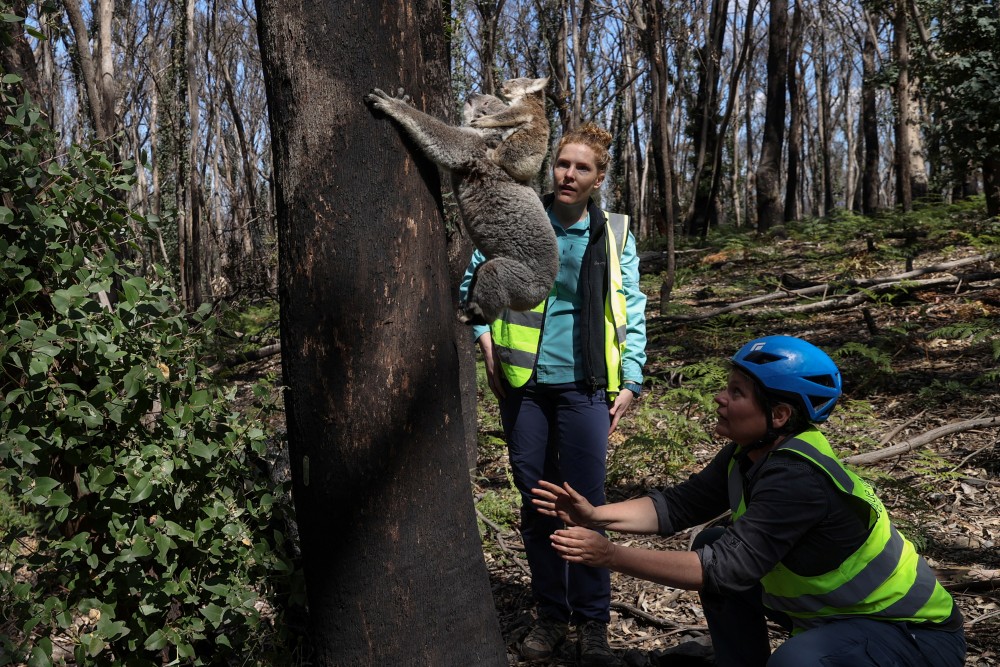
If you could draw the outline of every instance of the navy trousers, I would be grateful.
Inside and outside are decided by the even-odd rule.
[[[539,613],[558,620],[575,623],[596,620],[606,623],[610,620],[610,576],[609,571],[565,562],[552,547],[549,536],[564,525],[558,520],[538,513],[531,502],[531,491],[541,479],[557,484],[567,482],[596,507],[605,503],[604,485],[606,473],[607,435],[611,423],[605,390],[592,391],[581,383],[538,385],[532,380],[524,387],[517,389],[507,387],[507,397],[500,402],[501,416],[506,438],[514,482],[521,495],[521,532],[532,578],[532,592]]]
[[[926,629],[914,624],[884,621],[864,617],[834,620],[822,626],[802,632],[787,640],[771,655],[766,626],[767,617],[790,630],[791,622],[787,616],[764,607],[761,596],[762,589],[758,586],[742,593],[722,595],[700,594],[718,666],[725,667],[798,667],[820,664],[824,667],[960,667],[964,665],[966,646],[963,632]],[[718,539],[724,528],[710,528],[695,537],[693,549]]]

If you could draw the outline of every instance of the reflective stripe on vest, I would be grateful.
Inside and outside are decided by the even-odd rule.
[[[628,216],[605,212],[608,249],[609,292],[605,299],[605,313],[604,342],[606,367],[608,371],[608,394],[619,392],[622,381],[621,361],[625,347],[626,302],[623,285],[620,260],[624,247],[628,226]],[[491,334],[506,380],[514,387],[521,387],[530,379],[535,367],[548,298],[530,311],[504,310],[496,321],[491,324]]]
[[[943,622],[951,615],[953,600],[937,581],[926,562],[916,552],[912,544],[892,526],[885,508],[866,482],[842,465],[819,430],[811,429],[781,445],[767,456],[783,451],[802,457],[827,474],[839,491],[867,503],[870,509],[869,535],[865,542],[838,567],[826,574],[801,577],[779,562],[761,581],[764,590],[763,601],[768,607],[785,612],[792,618],[796,632],[815,626],[832,616],[863,615],[906,622]],[[746,512],[741,474],[733,456],[729,466],[730,503],[735,521]]]
[[[490,326],[494,346],[506,379],[514,387],[523,386],[530,378],[534,370],[544,319],[544,314],[548,299],[547,298],[530,311],[514,311],[506,308],[498,319]]]
[[[622,382],[622,359],[625,353],[627,312],[627,305],[620,262],[628,231],[628,216],[621,214],[605,212],[607,222],[609,285],[608,295],[605,300],[604,337],[605,360],[608,380],[607,393],[612,396],[619,393]]]

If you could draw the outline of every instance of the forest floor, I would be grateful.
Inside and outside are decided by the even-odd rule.
[[[914,443],[914,450],[852,467],[873,484],[899,529],[915,544],[953,595],[964,616],[970,667],[1000,666],[1000,428],[995,424],[921,438],[942,426],[1000,416],[1000,282],[996,257],[976,261],[991,249],[974,236],[952,230],[921,237],[919,249],[881,235],[873,245],[863,234],[849,240],[824,238],[822,230],[799,230],[799,240],[778,239],[765,243],[719,242],[712,248],[681,253],[668,313],[659,313],[659,276],[643,275],[642,286],[648,297],[647,389],[610,440],[607,491],[610,502],[644,495],[650,488],[677,483],[706,464],[724,443],[714,436],[714,394],[725,381],[725,360],[745,341],[764,334],[802,335],[834,355],[844,375],[845,395],[823,430],[842,457],[875,452],[900,443]],[[495,401],[487,387],[479,363],[479,460],[472,477],[485,558],[510,665],[522,664],[517,648],[533,618],[528,570],[518,530],[518,496],[512,484]],[[613,573],[610,644],[629,666],[712,665],[707,629],[697,595]],[[658,549],[688,549],[697,527],[670,537],[611,535],[619,543]],[[899,289],[887,293],[863,281],[943,265],[948,268],[908,278]],[[280,372],[278,356],[241,367],[241,380]],[[576,661],[572,634],[551,666],[573,665]],[[784,292],[783,298],[720,312],[738,302]],[[852,305],[841,297],[863,291],[871,298]],[[779,646],[787,635],[771,626],[772,646]],[[808,298],[787,291],[805,288]],[[829,290],[812,286],[833,283]]]
[[[853,279],[903,273],[905,262],[894,253],[872,252],[861,239],[844,245],[777,240],[766,250],[692,253],[677,272],[685,278],[673,289],[670,314],[660,317],[655,280],[644,278],[642,287],[649,295],[648,390],[612,436],[609,454],[608,500],[612,501],[643,495],[649,488],[679,482],[705,465],[723,443],[710,435],[714,426],[709,387],[685,376],[698,373],[702,361],[728,357],[745,341],[763,334],[801,335],[827,350],[845,352],[838,359],[845,376],[845,400],[823,430],[843,457],[913,440],[940,426],[1000,415],[1000,390],[991,338],[971,335],[972,323],[996,322],[1000,312],[1000,284],[995,277],[962,286],[920,287],[905,295],[829,312],[780,314],[776,310],[803,302],[788,298],[767,312],[740,311],[704,320],[681,320],[775,290],[778,279],[799,286],[844,278],[846,266]],[[994,425],[938,437],[910,452],[856,468],[873,483],[896,523],[924,554],[963,611],[969,648],[967,666],[982,667],[1000,665],[1000,428]],[[512,488],[494,400],[480,380],[480,449],[476,487],[484,548],[510,664],[519,664],[517,646],[532,619],[527,565],[517,528],[517,498]],[[707,631],[697,595],[613,573],[610,645],[631,665],[712,664],[699,658],[709,653]],[[982,251],[951,240],[927,246],[913,261],[914,268],[978,256]],[[619,543],[658,549],[688,549],[695,529],[668,538],[613,535]],[[575,664],[572,640],[551,665]],[[993,271],[996,265],[988,261],[969,265],[979,271]],[[771,632],[773,646],[786,638],[776,625]],[[939,278],[943,273],[930,273],[920,278]]]

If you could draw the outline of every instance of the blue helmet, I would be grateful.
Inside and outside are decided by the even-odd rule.
[[[810,421],[821,422],[828,418],[842,392],[841,376],[838,367],[828,355],[816,346],[799,338],[787,336],[766,336],[752,341],[743,346],[731,359],[734,364],[757,380],[767,391],[796,399],[806,411]]]

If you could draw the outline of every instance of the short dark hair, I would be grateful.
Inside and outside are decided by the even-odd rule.
[[[780,402],[789,406],[791,410],[791,415],[785,425],[778,429],[774,429],[776,433],[780,435],[800,433],[808,427],[810,423],[807,412],[802,404],[800,397],[767,390],[761,382],[754,376],[741,367],[734,364],[732,368],[751,381],[753,388],[753,400],[766,414],[770,414],[773,407]]]

